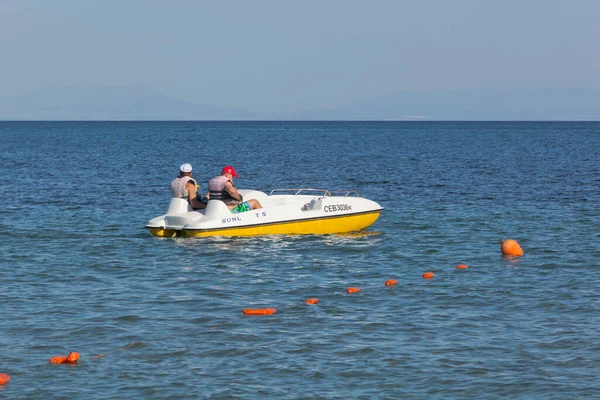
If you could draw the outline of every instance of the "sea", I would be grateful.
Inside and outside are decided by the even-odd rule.
[[[0,122],[0,372],[10,375],[10,382],[0,386],[1,399],[504,399],[600,399],[600,122],[182,122]],[[355,191],[385,207],[378,221],[362,232],[338,235],[189,238],[156,238],[143,225],[167,211],[171,183],[182,163],[191,163],[202,193],[224,165],[233,165],[239,175],[234,184],[242,189],[310,188]],[[498,240],[516,239],[525,253],[521,258],[502,257]],[[76,365],[52,365],[48,359],[74,351],[82,356]],[[243,308],[277,308],[274,315],[244,316]],[[360,287],[360,293],[347,294],[347,287]],[[319,298],[317,305],[306,305],[307,298]],[[395,286],[384,286],[387,279],[398,279]],[[424,272],[434,272],[434,279],[423,279]]]

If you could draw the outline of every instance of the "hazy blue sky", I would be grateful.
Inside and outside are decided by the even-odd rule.
[[[255,110],[312,109],[340,105],[400,90],[427,90],[465,88],[576,87],[600,88],[600,0],[460,0],[366,1],[338,0],[267,1],[129,0],[0,0],[0,87],[3,95],[19,95],[38,88],[145,85],[168,95],[202,104],[242,107]]]

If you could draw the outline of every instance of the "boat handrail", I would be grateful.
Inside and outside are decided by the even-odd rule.
[[[328,191],[328,195],[331,196],[337,196],[350,197],[348,196],[360,197],[359,193],[357,191],[353,190],[335,190],[333,191]],[[336,194],[339,193],[341,194]]]
[[[346,197],[351,196],[360,197],[359,192],[352,190],[336,190],[332,191],[324,189],[304,188],[283,188],[279,189],[274,189],[270,191],[269,197],[275,193],[280,194],[286,194],[280,192],[294,192],[293,195],[307,194],[311,193],[318,192],[324,197],[328,197],[337,196]]]

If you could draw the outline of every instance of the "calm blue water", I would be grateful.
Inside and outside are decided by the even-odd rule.
[[[600,388],[600,123],[203,122],[93,123],[0,122],[0,261],[0,369],[13,379],[0,388],[1,398],[249,398],[313,399],[318,398],[599,398]],[[240,188],[308,187],[355,190],[386,207],[379,220],[363,235],[244,238],[165,239],[151,237],[143,227],[148,220],[165,212],[169,199],[169,184],[183,162],[190,162],[202,187],[227,164],[234,165],[241,177],[235,183]],[[513,261],[500,257],[498,238],[519,240],[526,256]],[[77,350],[83,358],[77,366],[48,365],[49,357]],[[275,316],[244,317],[241,310],[248,307],[276,307]],[[348,286],[361,286],[361,294],[345,294]],[[309,307],[303,301],[318,296],[321,304]],[[384,287],[385,279],[399,279],[396,287]],[[420,277],[428,270],[437,274],[432,281]],[[468,263],[469,270],[455,270],[458,263]]]

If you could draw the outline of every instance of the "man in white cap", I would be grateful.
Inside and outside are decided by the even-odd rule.
[[[189,163],[181,164],[179,175],[171,183],[172,198],[180,198],[187,199],[193,209],[201,209],[207,207],[204,203],[200,201],[197,191],[198,187],[194,179],[191,178],[192,174],[192,167]]]

